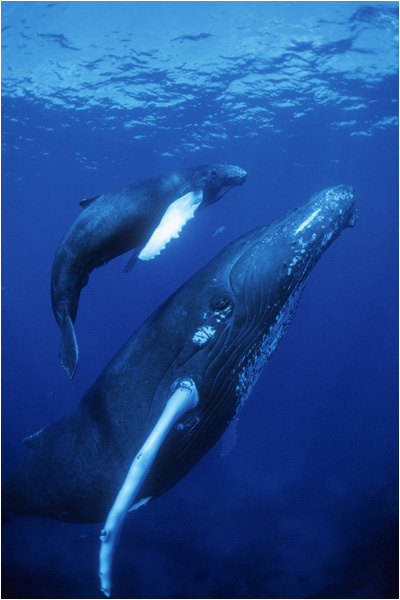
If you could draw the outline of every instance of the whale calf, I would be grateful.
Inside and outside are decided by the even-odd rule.
[[[313,195],[304,205],[290,211],[279,220],[249,232],[227,246],[168,299],[146,320],[118,352],[71,413],[25,440],[30,451],[26,461],[5,485],[3,497],[3,510],[22,515],[36,515],[68,522],[105,522],[101,535],[100,568],[101,588],[106,595],[110,595],[112,558],[125,515],[129,510],[161,495],[187,474],[223,434],[242,406],[264,366],[284,336],[292,319],[309,274],[326,248],[338,237],[342,230],[355,224],[357,216],[351,187],[337,186]]]
[[[62,239],[56,251],[52,266],[51,279],[51,297],[53,312],[61,332],[60,359],[70,378],[74,377],[78,361],[78,347],[74,327],[81,290],[87,284],[89,275],[94,269],[103,265],[114,258],[132,249],[136,249],[124,270],[131,269],[137,259],[148,260],[158,255],[172,238],[177,238],[184,224],[195,215],[196,210],[217,202],[230,188],[244,183],[247,173],[242,169],[233,165],[210,164],[173,172],[166,175],[141,182],[111,193],[107,193],[81,202],[82,212]]]

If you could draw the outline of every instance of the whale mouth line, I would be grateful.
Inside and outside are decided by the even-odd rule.
[[[230,190],[238,186],[240,186],[244,184],[246,180],[246,176],[238,176],[233,182],[226,185],[225,185],[218,190],[217,197],[217,201],[221,200],[221,198],[227,194]]]

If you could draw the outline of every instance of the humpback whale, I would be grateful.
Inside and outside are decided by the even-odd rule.
[[[182,479],[220,438],[243,405],[264,366],[283,338],[293,317],[308,276],[324,251],[339,235],[343,229],[354,225],[357,219],[352,188],[338,185],[313,195],[304,205],[290,211],[281,219],[251,231],[231,243],[164,302],[139,328],[118,352],[71,413],[24,440],[30,451],[24,463],[4,486],[3,509],[14,514],[43,516],[66,522],[105,523],[101,532],[100,565],[101,588],[106,596],[110,595],[112,559],[124,518],[128,511],[158,497]]]
[[[172,238],[177,238],[182,228],[189,219],[193,218],[196,210],[217,202],[229,189],[244,182],[247,174],[243,169],[232,165],[209,164],[177,171],[132,185],[111,193],[107,193],[81,201],[82,212],[62,239],[56,251],[52,266],[51,279],[51,296],[53,312],[61,332],[60,359],[70,378],[74,377],[78,361],[78,347],[74,327],[81,290],[87,283],[90,272],[131,249],[136,249],[124,270],[130,270],[137,259],[150,260],[160,253]]]

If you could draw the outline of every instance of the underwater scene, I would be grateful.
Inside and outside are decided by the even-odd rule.
[[[2,255],[1,268],[2,329],[2,598],[256,598],[398,598],[398,305],[399,154],[398,149],[398,2],[384,1],[40,2],[1,2]]]

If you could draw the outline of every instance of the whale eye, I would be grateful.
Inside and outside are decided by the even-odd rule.
[[[212,176],[216,176],[217,175],[217,171],[216,170],[212,170],[211,173]]]
[[[228,293],[226,294],[222,293],[217,296],[213,297],[210,301],[210,307],[213,312],[219,312],[225,310],[228,306],[232,304],[232,300]]]

